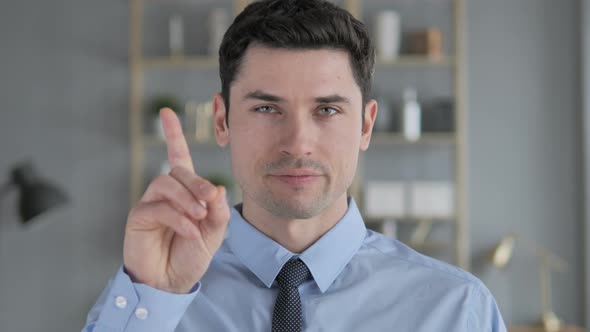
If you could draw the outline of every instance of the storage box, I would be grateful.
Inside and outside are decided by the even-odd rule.
[[[425,55],[431,58],[438,59],[442,58],[443,54],[442,43],[442,35],[441,31],[437,29],[432,28],[430,29],[413,31],[407,34],[408,53],[416,55]]]
[[[390,181],[373,181],[367,183],[365,189],[365,216],[372,218],[379,218],[402,217],[406,215],[404,191],[404,185],[402,182]]]
[[[414,217],[424,218],[451,217],[455,215],[455,200],[454,187],[450,182],[422,181],[412,183],[410,187],[411,204],[410,211],[410,215]]]

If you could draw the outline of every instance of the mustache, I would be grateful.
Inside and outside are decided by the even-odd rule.
[[[283,158],[271,162],[265,165],[264,168],[265,172],[270,173],[276,172],[284,169],[303,168],[308,168],[313,169],[320,172],[325,175],[329,170],[327,166],[318,161],[306,158],[283,157]]]

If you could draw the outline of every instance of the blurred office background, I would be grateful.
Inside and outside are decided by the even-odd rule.
[[[569,262],[565,272],[552,270],[550,286],[553,310],[566,325],[589,326],[590,278],[587,273],[590,235],[588,204],[590,189],[590,135],[583,122],[590,123],[590,4],[589,0],[465,0],[463,28],[456,32],[452,0],[366,0],[361,2],[363,16],[369,24],[373,15],[389,6],[400,13],[402,30],[435,26],[442,34],[442,52],[447,55],[457,51],[455,37],[464,38],[459,72],[443,58],[440,63],[377,69],[377,94],[394,96],[389,105],[394,110],[402,98],[401,90],[410,85],[417,90],[419,98],[449,97],[457,104],[453,74],[463,74],[464,135],[460,144],[466,168],[460,172],[465,181],[465,242],[469,269],[486,283],[496,298],[508,326],[536,325],[542,311],[539,268],[542,260],[536,245]],[[99,2],[62,0],[54,1],[4,1],[0,13],[0,189],[0,286],[0,331],[77,331],[83,326],[88,310],[122,261],[122,242],[134,176],[129,110],[133,107],[132,79],[136,73],[130,65],[130,20],[131,6],[129,1],[111,0]],[[394,140],[367,153],[364,168],[368,177],[398,172],[392,179],[407,179],[417,167],[426,180],[441,180],[448,175],[455,176],[455,137],[438,136],[429,144],[407,145]],[[170,15],[183,13],[184,53],[207,53],[206,33],[200,25],[215,6],[232,10],[232,1],[175,0],[170,8],[155,0],[150,0],[143,13],[153,24],[144,24],[144,52],[158,56],[167,55]],[[216,68],[204,62],[187,69],[156,65],[142,77],[144,97],[156,98],[160,93],[175,94],[183,104],[190,99],[200,105],[220,88]],[[41,176],[62,188],[69,198],[68,204],[42,215],[29,224],[22,225],[18,209],[19,192],[15,186],[8,187],[13,169],[24,161],[30,161]],[[212,177],[230,173],[227,152],[207,143],[192,150],[197,167]],[[142,177],[134,184],[140,189],[159,171],[166,152],[152,137],[143,142]],[[527,242],[517,240],[508,268],[496,270],[487,255],[506,235],[514,233]],[[389,164],[402,157],[409,161],[402,166]],[[140,129],[152,128],[146,115]]]

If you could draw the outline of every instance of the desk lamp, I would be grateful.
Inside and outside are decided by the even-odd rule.
[[[11,172],[10,182],[5,185],[0,191],[0,197],[10,189],[13,185],[17,187],[20,193],[19,203],[19,212],[22,224],[28,224],[35,220],[34,218],[49,210],[62,205],[67,202],[67,197],[60,188],[39,177],[31,163],[25,162],[14,167]]]
[[[560,330],[562,326],[562,322],[553,311],[551,303],[551,268],[563,272],[567,269],[567,262],[563,259],[555,255],[546,249],[541,247],[514,234],[510,234],[502,238],[500,242],[495,246],[490,255],[490,260],[493,265],[500,269],[504,269],[512,258],[516,242],[522,243],[526,247],[537,255],[540,260],[540,287],[542,302],[542,309],[543,311],[541,319],[542,325],[546,332],[556,332]]]

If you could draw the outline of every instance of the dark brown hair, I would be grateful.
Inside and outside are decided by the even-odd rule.
[[[375,50],[364,24],[355,18],[345,10],[325,0],[265,0],[252,3],[245,8],[236,18],[225,34],[219,50],[219,71],[222,88],[221,94],[228,113],[230,106],[230,87],[239,71],[243,57],[248,47],[253,44],[274,48],[295,49],[333,49],[344,50],[349,54],[352,70],[355,80],[361,91],[363,110],[371,92],[371,86],[375,60]]]

